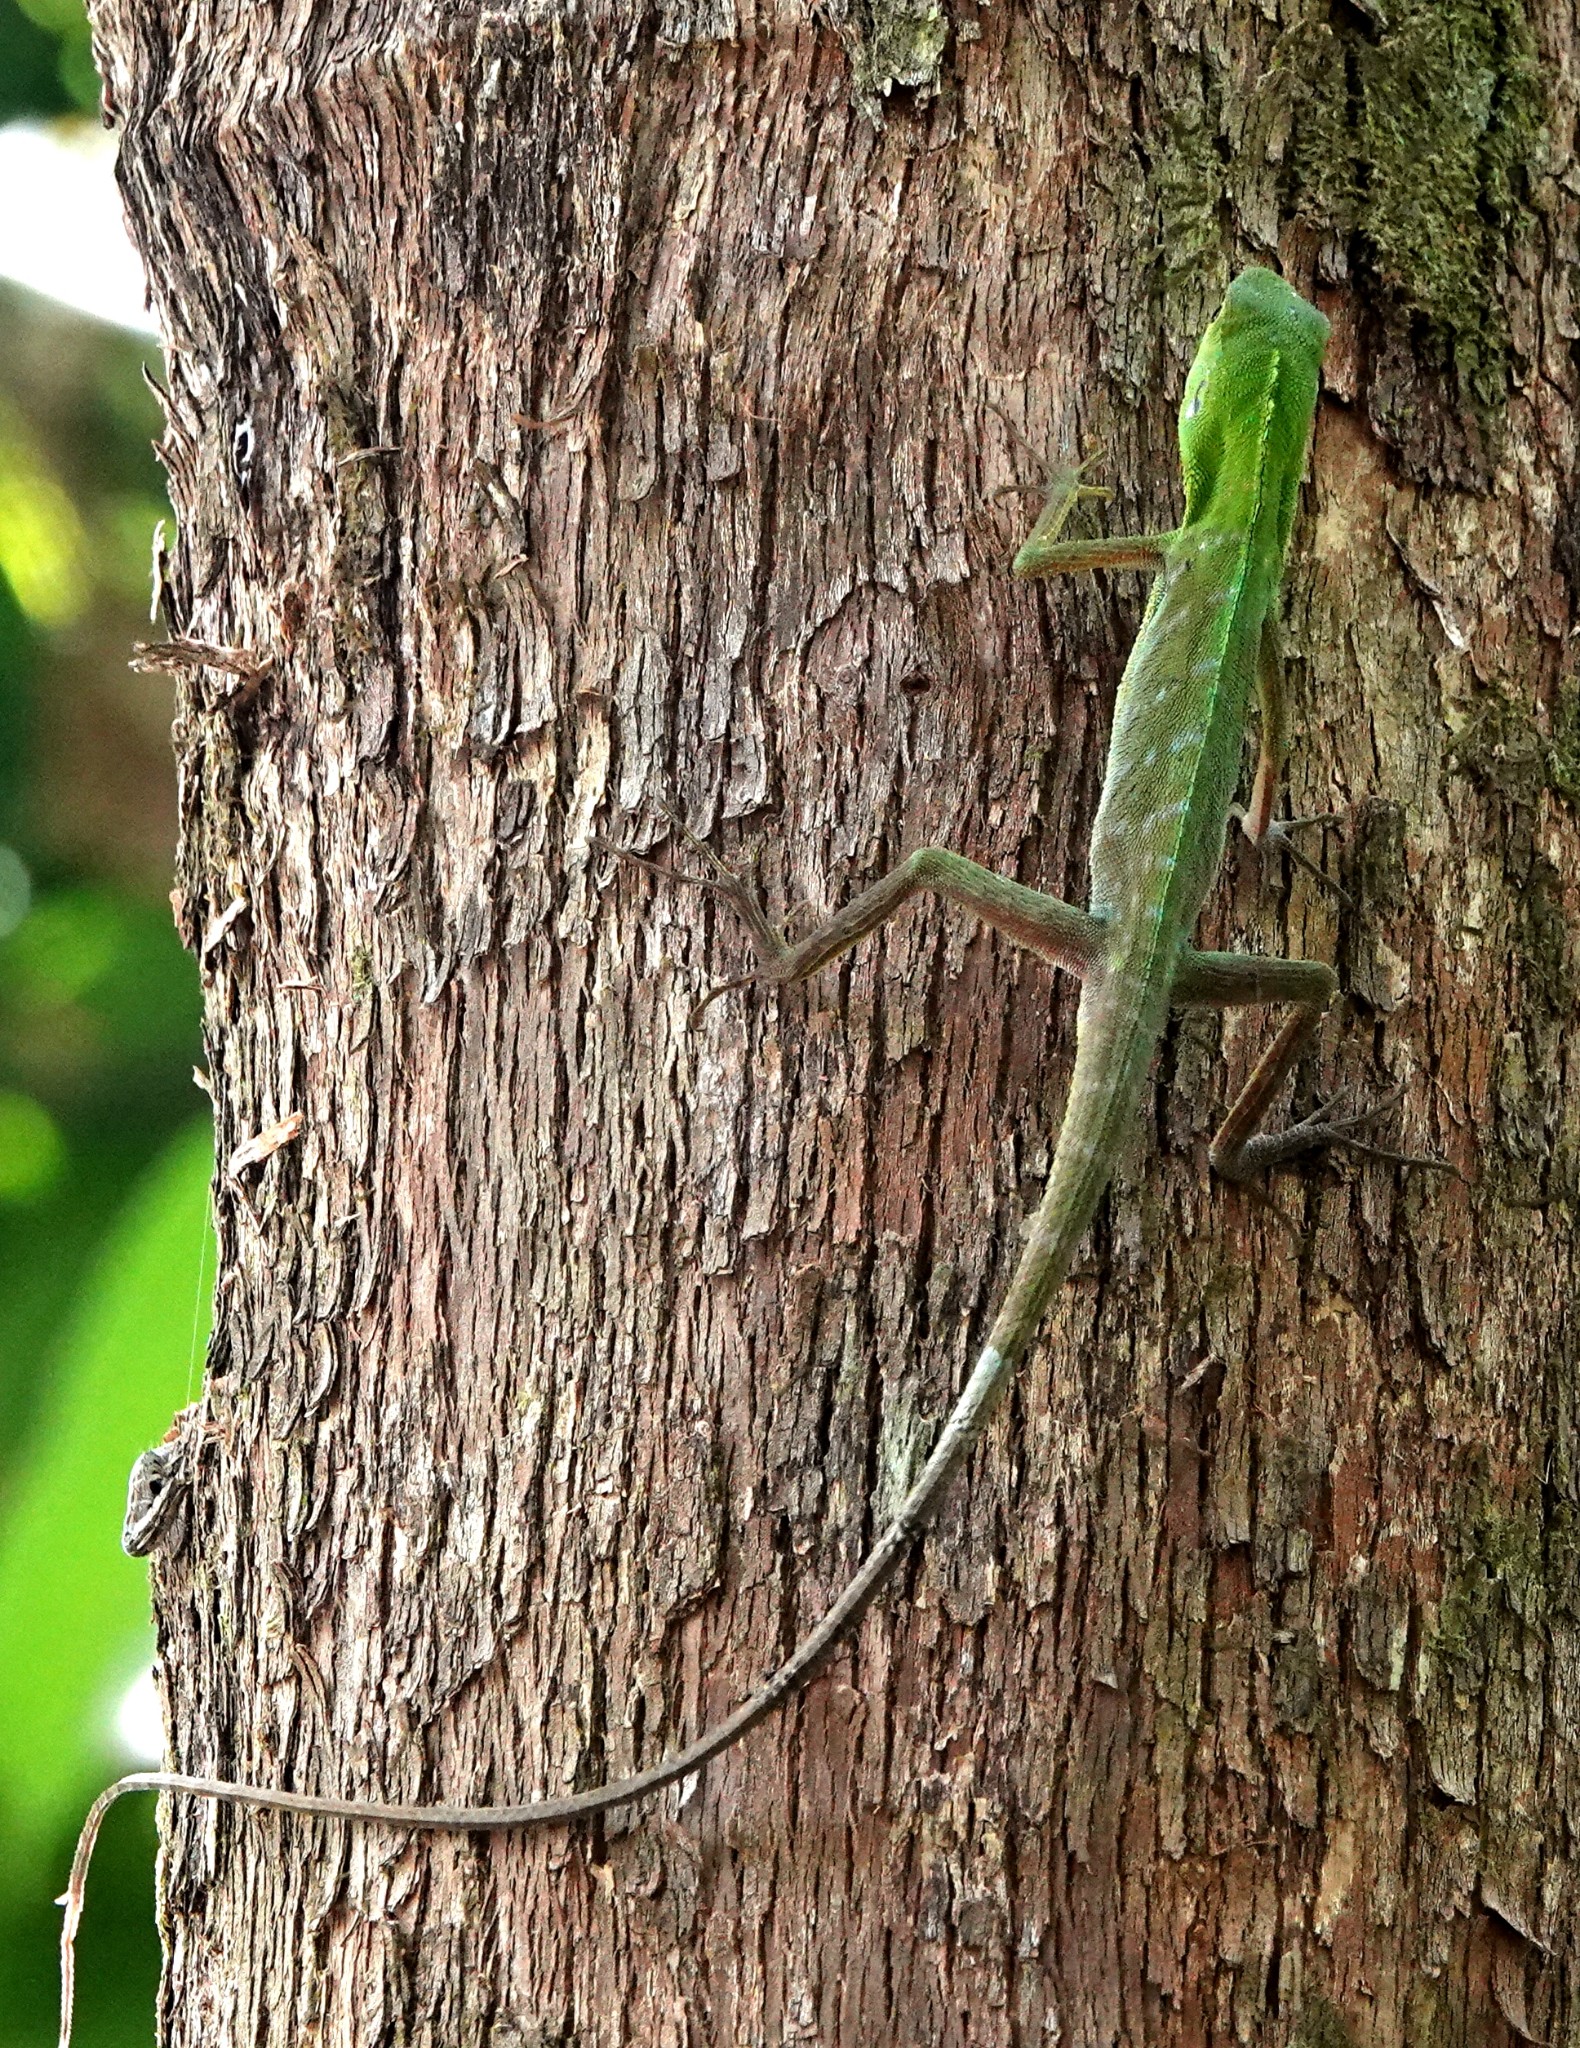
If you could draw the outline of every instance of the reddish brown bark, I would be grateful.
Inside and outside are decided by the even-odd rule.
[[[1301,1088],[1404,1085],[1403,1138],[1453,1158],[1471,1184],[1347,1165],[1274,1190],[1281,1214],[1208,1182],[1204,1140],[1267,1026],[1192,1018],[1164,1046],[1155,1104],[1045,1342],[902,1589],[798,1708],[658,1810],[582,1834],[438,1842],[179,1806],[167,1819],[167,2042],[1479,2043],[1579,2038],[1573,1278],[1577,1119],[1570,1059],[1577,859],[1573,553],[1572,20],[1551,0],[1537,10],[1549,132],[1536,137],[1509,6],[1443,8],[1458,76],[1488,82],[1466,142],[1428,75],[1432,19],[1298,21],[1105,6],[961,14],[937,63],[883,11],[832,31],[792,10],[605,17],[369,2],[290,12],[99,0],[128,198],[171,346],[168,459],[180,526],[171,627],[275,661],[240,707],[217,671],[194,675],[181,719],[183,927],[194,941],[241,898],[206,962],[220,1157],[292,1110],[302,1137],[219,1187],[223,1267],[200,1486],[188,1544],[155,1572],[174,1759],[183,1767],[376,1796],[525,1797],[634,1769],[720,1713],[819,1615],[923,1456],[1014,1260],[1069,1070],[1069,991],[963,919],[924,909],[800,994],[728,997],[688,1031],[688,1006],[746,957],[728,922],[598,853],[596,834],[651,846],[668,796],[725,850],[762,849],[769,901],[828,906],[926,839],[1077,897],[1113,685],[1139,611],[1133,578],[1034,594],[1003,570],[1035,500],[1001,407],[1036,445],[1097,453],[1121,528],[1177,512],[1171,414],[1193,344],[1232,267],[1259,255],[1320,297],[1336,331],[1290,586],[1296,808],[1343,814],[1329,858],[1358,906],[1232,860],[1206,940],[1335,959],[1353,998]],[[1463,304],[1400,242],[1390,121],[1443,129],[1413,188],[1475,241]],[[1078,1459],[1048,1401],[1060,1359],[1092,1388]]]

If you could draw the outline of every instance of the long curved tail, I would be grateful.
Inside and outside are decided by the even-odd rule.
[[[572,1821],[634,1802],[686,1777],[736,1742],[812,1678],[864,1614],[938,1506],[953,1475],[981,1433],[1005,1385],[1012,1362],[990,1346],[985,1348],[924,1470],[896,1516],[828,1612],[779,1669],[741,1705],[690,1744],[640,1773],[559,1798],[502,1806],[413,1805],[340,1799],[165,1771],[132,1772],[113,1783],[95,1800],[80,1831],[62,1904],[60,2048],[70,2048],[74,1994],[74,1951],[90,1863],[105,1814],[121,1797],[141,1790],[185,1794],[259,1808],[436,1831],[478,1831],[530,1827]]]
[[[61,1905],[66,1909],[61,1937],[61,2048],[70,2048],[74,1983],[74,1947],[91,1859],[103,1818],[117,1799],[139,1790],[183,1794],[259,1808],[423,1830],[466,1832],[532,1827],[573,1821],[635,1802],[691,1774],[762,1722],[818,1671],[857,1623],[939,1507],[955,1473],[978,1441],[1056,1290],[1062,1285],[1108,1179],[1116,1141],[1131,1116],[1150,1055],[1152,1034],[1133,1017],[1130,1030],[1083,1029],[1055,1159],[1021,1259],[992,1331],[923,1471],[865,1561],[816,1627],[754,1694],[695,1741],[642,1772],[559,1798],[502,1806],[411,1805],[343,1799],[164,1771],[128,1773],[99,1795],[82,1826]]]

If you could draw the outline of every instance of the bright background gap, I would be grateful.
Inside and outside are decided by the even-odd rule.
[[[15,121],[0,126],[0,275],[89,315],[140,333],[153,334],[154,324],[146,309],[142,267],[126,233],[114,175],[115,137],[87,119],[53,122]]]

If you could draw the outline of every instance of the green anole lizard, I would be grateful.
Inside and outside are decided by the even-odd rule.
[[[84,1825],[63,1899],[61,2048],[69,2048],[73,1945],[93,1843],[107,1808],[125,1792],[154,1790],[407,1828],[472,1831],[561,1823],[624,1805],[688,1775],[740,1738],[805,1684],[852,1629],[930,1518],[985,1426],[1075,1256],[1135,1121],[1147,1073],[1171,1004],[1225,1007],[1287,1003],[1294,1008],[1227,1115],[1209,1151],[1215,1168],[1237,1182],[1330,1143],[1371,1150],[1354,1136],[1370,1116],[1336,1120],[1328,1104],[1281,1135],[1256,1135],[1275,1093],[1317,1028],[1338,984],[1327,965],[1193,950],[1188,940],[1218,871],[1237,782],[1246,709],[1253,685],[1260,701],[1260,759],[1244,829],[1253,842],[1267,841],[1289,728],[1274,640],[1274,614],[1317,397],[1328,321],[1272,272],[1250,267],[1232,283],[1187,376],[1179,426],[1186,513],[1178,529],[1137,538],[1068,541],[1061,536],[1072,505],[1092,493],[1075,470],[1062,476],[1013,566],[1022,578],[1113,567],[1154,571],[1157,579],[1117,695],[1105,780],[1091,840],[1089,908],[1083,912],[939,848],[920,849],[809,937],[789,946],[769,926],[742,879],[719,864],[699,880],[728,899],[744,917],[760,963],[750,979],[785,985],[813,974],[923,890],[937,893],[1082,978],[1074,1072],[1050,1176],[1021,1259],[986,1343],[922,1473],[857,1574],[790,1659],[733,1713],[682,1750],[637,1775],[563,1797],[512,1806],[409,1806],[288,1792],[164,1771],[131,1773],[100,1795]]]

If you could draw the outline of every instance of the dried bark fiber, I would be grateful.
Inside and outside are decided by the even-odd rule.
[[[1167,1040],[1152,1119],[1018,1394],[901,1589],[799,1708],[659,1810],[586,1834],[439,1841],[178,1805],[166,1818],[166,2043],[1428,2044],[1580,2041],[1580,1614],[1573,1238],[1580,1118],[1573,1054],[1577,845],[1574,16],[1542,0],[1530,29],[1504,0],[1391,11],[1053,5],[820,23],[792,8],[534,9],[98,0],[97,21],[130,209],[168,340],[172,632],[272,660],[262,680],[194,668],[180,708],[182,929],[203,951],[220,1158],[297,1111],[301,1135],[218,1183],[223,1270],[191,1539],[154,1571],[174,1757],[180,1767],[402,1799],[524,1796],[634,1769],[726,1707],[825,1606],[929,1442],[1014,1259],[1068,1074],[1070,991],[962,919],[923,909],[801,993],[726,998],[688,1032],[688,1005],[746,958],[728,920],[598,853],[595,833],[649,846],[667,794],[725,849],[761,848],[770,903],[829,905],[929,838],[1076,897],[1114,682],[1139,611],[1134,578],[1032,593],[1003,572],[1035,501],[999,405],[1036,445],[1097,452],[1123,528],[1177,512],[1171,412],[1198,332],[1237,262],[1261,254],[1318,289],[1337,329],[1289,600],[1299,733],[1293,808],[1344,813],[1329,857],[1361,908],[1231,861],[1207,940],[1334,958],[1353,997],[1303,1086],[1406,1084],[1403,1139],[1454,1158],[1474,1185],[1345,1166],[1275,1190],[1284,1218],[1206,1180],[1204,1140],[1267,1026],[1191,1018]],[[1473,111],[1412,157],[1410,48],[1441,30]],[[1081,1459],[1061,1459],[1048,1394],[1057,1357],[1079,1359],[1094,1391]],[[1445,287],[1433,205],[1481,238]],[[1426,226],[1388,199],[1387,165],[1412,164]],[[1474,341],[1499,403],[1458,395]]]

